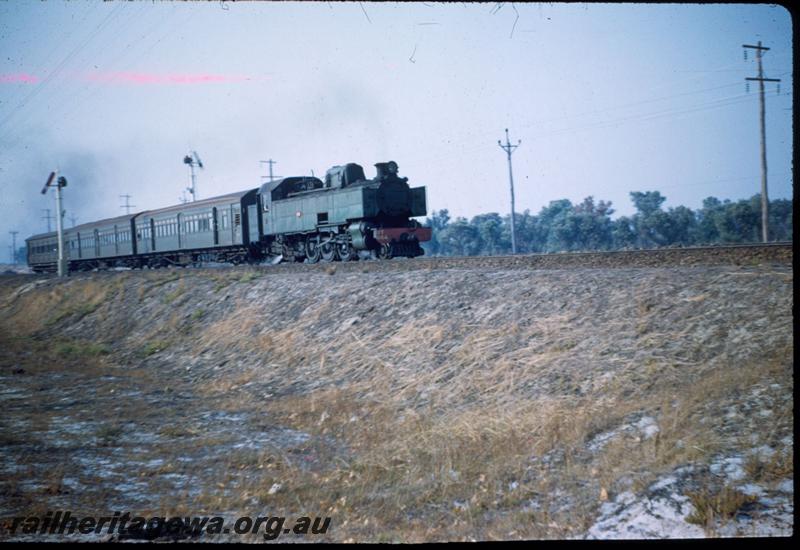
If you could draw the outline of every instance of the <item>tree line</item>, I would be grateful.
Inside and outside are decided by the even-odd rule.
[[[711,197],[705,198],[701,209],[695,210],[682,206],[661,209],[666,198],[658,191],[629,193],[637,212],[631,216],[611,217],[614,212],[611,202],[601,200],[596,202],[591,195],[577,205],[566,199],[552,201],[535,215],[528,210],[516,215],[516,241],[518,253],[547,253],[567,251],[585,251],[761,242],[761,210],[760,195],[734,202]],[[507,254],[511,252],[510,215],[501,216],[497,213],[480,214],[469,220],[463,217],[451,218],[447,209],[431,212],[424,225],[432,228],[432,241],[423,244],[427,255],[435,256]],[[769,237],[771,241],[792,241],[792,199],[777,199],[769,202]]]

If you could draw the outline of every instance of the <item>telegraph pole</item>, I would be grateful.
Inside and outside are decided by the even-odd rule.
[[[743,48],[755,50],[758,64],[758,77],[748,77],[745,81],[758,81],[760,89],[760,123],[761,145],[761,165],[762,169],[761,182],[762,229],[762,239],[764,243],[768,242],[768,209],[767,176],[766,141],[765,122],[765,89],[764,82],[780,82],[780,79],[765,78],[763,72],[762,57],[764,52],[771,48],[763,47],[760,40],[756,46],[744,44]],[[745,60],[747,54],[745,49]]]
[[[125,199],[125,204],[120,206],[120,208],[122,208],[126,209],[126,214],[130,214],[130,209],[136,207],[136,205],[131,205],[129,201],[131,197],[128,193],[124,195],[120,195],[119,197]]]
[[[75,227],[77,219],[77,216],[71,214],[69,218],[73,228]]]
[[[274,176],[273,173],[273,165],[277,163],[277,162],[273,160],[270,158],[271,159],[264,161],[265,160],[258,161],[262,164],[268,164],[269,166],[269,175],[267,176],[262,176],[262,178],[264,178],[268,177],[270,182],[274,181],[275,177],[281,177],[279,176]]]
[[[12,231],[8,232],[12,235],[12,254],[11,256],[12,264],[16,265],[17,263],[17,255],[16,240],[16,236],[18,233],[18,231]]]
[[[53,217],[51,214],[51,210],[49,209],[42,209],[43,212],[46,212],[46,215],[41,218],[47,221],[47,231],[48,233],[52,231],[51,226],[51,219],[52,221]]]
[[[510,143],[508,129],[505,129],[506,137],[506,143],[504,146],[499,139],[497,144],[506,152],[508,161],[511,198],[511,232],[512,254],[516,254],[517,250],[516,245],[515,216],[515,208],[514,191],[512,165],[511,157],[514,150],[518,147],[521,142],[519,139],[517,144],[513,145]]]

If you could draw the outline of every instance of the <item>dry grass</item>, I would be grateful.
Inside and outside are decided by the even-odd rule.
[[[793,452],[783,451],[778,451],[767,458],[759,453],[751,454],[745,462],[743,467],[749,479],[758,482],[768,482],[781,481],[785,479],[793,477]]]
[[[24,336],[30,335],[43,328],[53,327],[65,321],[76,322],[99,309],[106,303],[110,292],[109,286],[93,280],[75,280],[64,286],[55,286],[40,290],[32,290],[20,295],[9,305],[4,313],[4,323],[13,334]]]
[[[767,420],[746,416],[734,423],[721,422],[727,407],[769,383],[792,388],[791,315],[772,307],[767,341],[758,339],[751,330],[743,341],[726,336],[740,326],[749,330],[761,315],[733,306],[712,277],[700,278],[684,299],[676,297],[688,283],[674,279],[612,283],[596,273],[528,282],[523,278],[497,282],[527,297],[511,303],[484,280],[454,277],[402,285],[403,292],[386,292],[387,280],[368,288],[370,279],[342,272],[333,280],[323,273],[278,292],[282,279],[256,280],[255,272],[210,275],[146,274],[140,289],[113,288],[116,299],[145,300],[119,346],[143,358],[167,351],[151,360],[161,371],[147,383],[161,391],[164,379],[191,397],[192,411],[247,413],[264,424],[228,425],[229,433],[204,433],[189,414],[168,416],[174,402],[167,396],[151,414],[164,421],[155,432],[166,442],[154,447],[164,462],[144,475],[156,493],[164,475],[202,475],[202,492],[163,493],[162,509],[250,511],[255,507],[332,516],[338,527],[333,540],[408,541],[529,538],[578,536],[590,525],[601,502],[614,496],[624,478],[639,490],[680,464],[709,461],[718,453],[738,448],[753,433],[764,433],[765,444],[792,430],[791,401]],[[213,460],[198,454],[190,464],[176,461],[177,454],[224,447],[234,432],[292,428],[311,437],[287,447],[234,448]],[[41,308],[40,300],[53,299],[67,310],[75,305],[63,288],[23,294],[1,320],[4,326],[18,323],[16,341],[7,332],[0,342],[21,350],[44,325],[24,322],[23,307]],[[699,523],[730,516],[745,503],[736,491],[714,493],[710,488],[692,495]],[[792,473],[792,455],[754,458],[744,466],[753,480],[779,480]],[[101,362],[115,358],[115,347],[109,358],[76,338],[63,345],[60,356]],[[654,419],[659,431],[649,439],[636,430],[620,430],[645,416]],[[123,314],[101,321],[96,309],[83,318],[87,326],[128,322]],[[126,437],[123,431],[96,435],[110,447]],[[610,433],[603,448],[590,452],[587,444]],[[219,303],[203,301],[224,287],[227,299]],[[785,284],[762,293],[770,300],[788,288]],[[76,280],[89,298],[100,289]],[[236,281],[254,282],[258,299],[247,288]],[[55,321],[55,327],[79,315],[72,313]]]
[[[717,491],[702,489],[698,491],[689,492],[687,496],[695,510],[687,518],[688,522],[703,526],[707,528],[713,528],[715,521],[720,520],[725,521],[734,517],[743,506],[758,501],[757,497],[747,495],[732,487],[726,486]]]

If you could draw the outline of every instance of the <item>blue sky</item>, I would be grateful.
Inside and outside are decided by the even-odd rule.
[[[660,190],[668,199],[665,205],[697,208],[708,195],[737,200],[759,192],[760,172],[757,86],[745,89],[745,77],[757,74],[753,54],[744,61],[741,44],[762,41],[772,49],[763,57],[767,76],[782,79],[780,96],[770,84],[766,103],[770,198],[792,198],[792,18],[783,7],[766,5],[425,3],[35,2],[0,2],[0,241],[4,260],[13,228],[25,236],[46,229],[42,208],[54,210],[53,197],[38,194],[45,177],[57,165],[70,182],[64,205],[81,222],[122,214],[120,194],[132,194],[131,203],[143,210],[177,203],[190,178],[182,157],[194,148],[206,165],[197,178],[200,198],[257,186],[267,170],[258,161],[274,158],[276,175],[323,174],[331,165],[358,161],[371,176],[374,162],[395,160],[413,185],[427,185],[429,208],[448,208],[453,216],[510,210],[506,158],[497,143],[506,127],[522,143],[513,156],[517,210],[537,211],[552,200],[567,198],[576,203],[588,195],[612,201],[618,214],[632,214],[629,191]]]

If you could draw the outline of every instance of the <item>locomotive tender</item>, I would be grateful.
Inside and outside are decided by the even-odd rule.
[[[352,163],[328,169],[324,181],[314,177],[288,177],[267,183],[257,188],[161,209],[146,211],[84,224],[64,230],[65,252],[70,271],[112,267],[153,268],[174,265],[184,266],[205,261],[253,263],[277,256],[283,260],[308,263],[355,260],[361,258],[415,257],[424,254],[419,243],[431,239],[431,228],[423,227],[413,217],[426,216],[425,187],[410,188],[406,178],[399,177],[397,163],[376,163],[377,176],[367,181],[362,166]],[[35,272],[55,271],[58,256],[56,232],[34,235],[26,240],[28,263]]]

